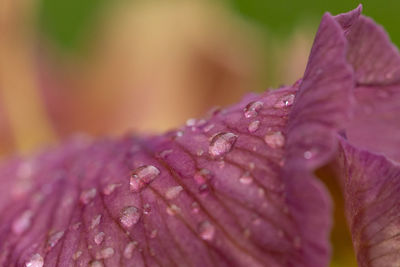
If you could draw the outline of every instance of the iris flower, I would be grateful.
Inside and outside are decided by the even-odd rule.
[[[400,266],[400,196],[400,56],[383,29],[361,13],[361,6],[351,12],[335,16],[326,13],[323,17],[313,45],[304,77],[293,85],[246,96],[241,102],[224,109],[214,109],[203,119],[190,119],[182,128],[157,136],[128,136],[118,139],[91,140],[76,138],[59,147],[28,158],[13,158],[2,163],[0,170],[0,266],[51,266],[294,266],[316,267],[329,265],[331,251],[329,237],[332,224],[332,202],[326,188],[313,174],[316,169],[327,165],[334,166],[342,188],[347,217],[359,266]]]

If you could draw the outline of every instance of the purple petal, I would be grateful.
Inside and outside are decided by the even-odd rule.
[[[400,262],[400,246],[399,235],[400,213],[399,199],[400,183],[400,165],[390,161],[384,156],[374,154],[368,151],[359,149],[342,140],[342,148],[339,159],[339,164],[342,173],[346,212],[350,228],[359,266],[399,266]]]
[[[397,237],[399,229],[398,203],[397,192],[400,186],[399,179],[400,167],[397,163],[400,159],[400,56],[397,50],[390,42],[384,30],[370,19],[359,15],[359,8],[347,14],[336,17],[336,21],[342,26],[347,40],[347,59],[354,71],[355,87],[351,90],[354,97],[353,115],[343,127],[346,140],[341,138],[338,169],[342,180],[347,216],[358,261],[360,266],[398,266],[400,262],[400,242]]]
[[[142,138],[130,136],[118,141],[108,140],[92,142],[81,139],[27,160],[11,160],[0,167],[0,265],[7,266],[131,266],[326,266],[329,258],[330,203],[327,194],[309,174],[310,168],[298,168],[299,172],[306,175],[303,179],[289,180],[290,172],[283,170],[287,121],[298,85],[258,95],[249,95],[240,103],[224,110],[214,111],[207,120],[190,120],[185,127],[161,136]],[[258,120],[256,130],[249,130],[249,125]],[[290,159],[296,161],[295,155]]]

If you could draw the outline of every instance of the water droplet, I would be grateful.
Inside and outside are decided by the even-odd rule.
[[[303,153],[305,159],[311,159],[313,157],[313,153],[310,151],[305,151],[304,154]]]
[[[191,211],[194,213],[198,213],[200,211],[200,207],[198,203],[197,202],[193,202],[191,205]]]
[[[125,207],[121,212],[120,220],[122,224],[126,227],[130,227],[137,223],[139,220],[141,216],[141,215],[139,211],[136,207],[132,206],[127,206],[129,207]]]
[[[101,249],[98,253],[97,251],[96,258],[97,259],[106,259],[114,255],[114,249],[110,247],[106,247],[108,248]]]
[[[265,135],[264,140],[266,144],[272,148],[279,148],[283,147],[285,142],[285,138],[281,132],[279,131],[275,132],[270,132]]]
[[[181,138],[184,134],[185,133],[181,130],[177,130],[179,131],[176,131],[175,136],[175,138]]]
[[[209,191],[209,187],[208,184],[203,184],[199,186],[199,190],[200,194],[204,194],[208,192]]]
[[[313,147],[303,153],[304,158],[308,160],[313,158],[319,154],[320,152],[319,148],[315,147]]]
[[[25,211],[13,222],[12,227],[12,231],[16,234],[20,234],[24,232],[29,228],[31,224],[31,220],[33,215],[33,212],[29,210]]]
[[[262,102],[258,101],[252,101],[254,102],[250,102],[244,109],[244,116],[247,118],[252,118],[257,116],[258,115],[258,111],[262,108],[263,104]]]
[[[70,227],[74,230],[78,230],[80,228],[81,224],[81,222],[78,222],[74,224]]]
[[[199,234],[202,239],[205,240],[209,241],[213,240],[213,239],[215,235],[215,228],[211,223],[207,221],[204,221],[199,224],[198,229]]]
[[[144,204],[143,209],[143,213],[147,215],[151,213],[151,207],[149,203],[145,203],[147,204]]]
[[[215,126],[214,124],[210,124],[208,125],[203,128],[203,132],[206,133],[213,129]]]
[[[102,215],[100,214],[97,215],[92,219],[90,228],[93,229],[97,226],[98,226],[101,220]]]
[[[173,216],[179,213],[180,213],[181,209],[177,206],[173,204],[171,205],[166,208],[166,213],[167,211],[168,215]]]
[[[284,96],[280,98],[276,104],[275,103],[274,107],[279,108],[287,107],[292,105],[294,101],[295,97],[294,94],[291,94]]]
[[[103,263],[100,261],[97,260],[90,262],[90,267],[104,267]]]
[[[112,184],[108,184],[108,185],[104,187],[103,192],[104,195],[111,195],[114,191],[116,188],[121,186],[122,185],[118,183],[114,183]]]
[[[73,254],[72,258],[73,260],[77,260],[82,254],[82,251],[77,251]]]
[[[183,189],[183,187],[181,186],[176,186],[168,188],[165,194],[165,197],[170,200],[176,198]]]
[[[133,242],[129,242],[126,246],[124,250],[123,254],[126,259],[131,259],[133,255],[133,252],[136,248],[138,244],[136,241],[131,241]]]
[[[95,197],[97,193],[97,190],[94,188],[90,189],[89,189],[82,192],[80,196],[80,201],[84,204],[89,204]]]
[[[228,132],[221,132],[223,133],[216,134],[212,139],[210,143],[209,150],[209,154],[213,157],[221,157],[230,152],[238,137],[238,136],[232,133]]]
[[[134,170],[131,176],[130,181],[130,188],[132,192],[139,192],[150,183],[159,176],[160,173],[159,169],[152,165],[144,165]]]
[[[168,157],[167,156],[171,154],[173,151],[172,149],[168,149],[161,151],[159,154],[160,157],[164,159]]]
[[[43,257],[39,254],[34,254],[30,259],[29,261],[25,263],[25,266],[28,267],[42,267],[44,265],[44,261]]]
[[[260,125],[260,121],[256,120],[257,121],[253,121],[249,124],[248,129],[249,132],[252,133],[258,130],[258,129]]]
[[[191,127],[196,125],[196,119],[195,118],[191,118],[186,121],[186,126]]]
[[[255,168],[255,163],[254,162],[250,162],[248,165],[251,171],[252,170]]]
[[[153,229],[150,234],[150,238],[153,239],[157,237],[158,231],[157,229]]]
[[[209,180],[211,179],[211,175],[209,170],[205,169],[200,169],[202,170],[197,171],[194,176],[194,180],[195,180],[197,184],[201,185],[205,183]]]
[[[47,245],[47,249],[50,249],[54,247],[63,236],[64,235],[64,231],[60,231],[58,232],[57,232],[51,235],[48,240]]]
[[[239,179],[239,181],[243,184],[251,184],[253,181],[253,179],[249,172],[245,172]]]
[[[105,235],[105,233],[103,232],[99,232],[99,233],[95,235],[94,240],[94,242],[98,245],[102,243],[104,239]]]
[[[220,112],[221,114],[222,109],[221,111],[221,107],[217,106],[212,107],[207,113],[209,114],[207,115],[212,117],[218,115]]]

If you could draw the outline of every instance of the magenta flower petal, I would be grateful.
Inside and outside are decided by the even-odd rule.
[[[360,266],[398,266],[400,262],[400,242],[398,237],[400,218],[398,214],[398,206],[400,201],[397,196],[400,185],[400,167],[398,163],[400,159],[400,57],[397,50],[390,42],[388,37],[382,28],[378,26],[370,19],[359,15],[359,9],[335,18],[341,24],[347,40],[347,59],[354,72],[355,85],[351,92],[354,97],[353,112],[352,118],[348,120],[342,132],[345,137],[341,138],[339,154],[338,168],[341,175],[347,214],[357,258]]]
[[[400,242],[398,238],[399,233],[400,213],[399,199],[400,181],[400,165],[390,161],[385,156],[374,154],[365,150],[361,150],[351,145],[346,141],[342,139],[342,149],[339,159],[339,165],[341,168],[342,176],[345,177],[343,185],[347,215],[359,266],[398,266],[400,262]]]
[[[295,181],[289,179],[290,173],[284,171],[287,120],[298,88],[298,84],[259,95],[249,95],[240,103],[224,110],[214,110],[207,120],[189,120],[186,126],[164,135],[146,138],[127,137],[119,141],[106,140],[94,142],[80,140],[71,142],[53,151],[46,152],[28,160],[13,160],[3,164],[0,170],[0,266],[11,266],[147,266],[326,266],[329,259],[330,202],[326,192],[310,177],[309,168],[298,169],[308,176]]]

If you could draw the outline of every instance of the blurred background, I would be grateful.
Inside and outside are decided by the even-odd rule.
[[[176,127],[191,117],[199,117],[212,106],[233,104],[247,91],[262,91],[268,88],[292,83],[302,76],[314,36],[320,19],[325,11],[336,14],[355,8],[360,2],[349,0],[324,1],[316,0],[301,1],[241,0],[142,0],[64,0],[0,0],[0,158],[15,153],[28,153],[39,148],[55,144],[73,134],[84,133],[93,136],[116,136],[130,131],[155,133]],[[395,44],[400,44],[400,29],[397,18],[400,2],[396,0],[378,1],[363,1],[364,14],[372,17],[386,28]],[[343,224],[335,227],[332,237],[334,241],[334,258],[332,266],[356,266],[349,239],[342,218],[338,218]]]

